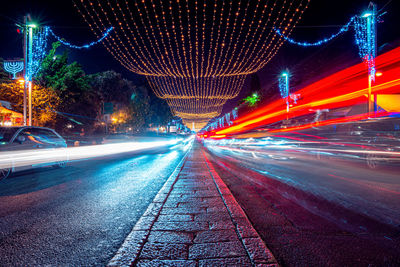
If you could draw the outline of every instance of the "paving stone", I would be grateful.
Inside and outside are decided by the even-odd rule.
[[[230,219],[228,220],[224,220],[209,222],[209,226],[210,230],[214,230],[229,229],[235,229],[235,227],[231,220]]]
[[[237,224],[237,229],[239,233],[242,238],[257,237],[259,237],[258,233],[257,233],[249,222],[248,219],[244,218],[236,218],[235,221]]]
[[[237,205],[239,204],[228,204],[229,211],[231,212],[233,218],[245,218],[246,216],[246,215],[242,209]]]
[[[189,249],[189,259],[197,259],[214,258],[233,257],[246,256],[246,253],[242,245],[239,241],[234,242],[227,242],[211,243],[193,244]]]
[[[149,236],[148,241],[152,243],[192,243],[194,237],[193,233],[179,231],[151,231]]]
[[[181,193],[174,193],[174,192],[170,194],[167,200],[167,202],[170,201],[176,201],[180,202],[191,201],[202,201],[202,198],[200,197],[196,197],[192,195],[184,194],[184,195]]]
[[[185,208],[181,208],[177,207],[179,208],[164,208],[162,209],[160,214],[165,215],[186,214],[197,214],[206,213],[207,208],[201,207]]]
[[[209,204],[205,203],[201,201],[196,201],[198,202],[180,202],[178,205],[179,208],[186,209],[193,209],[201,207],[201,208],[205,208],[209,207]]]
[[[275,260],[274,259],[271,253],[267,248],[260,238],[244,238],[243,240],[247,250],[249,252],[250,256],[253,260],[253,261],[257,261],[267,263],[272,263],[270,262]]]
[[[147,242],[144,246],[139,256],[140,259],[172,259],[170,260],[179,259],[187,259],[188,255],[188,245],[182,244],[159,243],[153,243]]]
[[[218,207],[209,207],[206,209],[207,213],[227,213],[229,216],[229,214],[225,206],[220,207],[222,206]]]
[[[194,216],[192,215],[186,215],[180,214],[182,215],[160,215],[157,220],[159,222],[176,222],[189,221],[193,221]]]
[[[216,197],[203,197],[202,200],[203,202],[208,204],[212,206],[219,205],[224,205],[224,203],[221,198],[220,196]]]
[[[143,216],[154,216],[158,214],[162,206],[162,203],[151,203],[148,207]]]
[[[133,230],[150,230],[151,226],[155,220],[155,216],[142,216],[137,222],[134,227]]]
[[[240,257],[236,258],[210,259],[199,260],[199,267],[208,267],[212,266],[227,267],[243,267],[252,266],[250,260],[246,257]]]
[[[130,266],[133,260],[135,260],[135,256],[138,255],[139,252],[143,243],[144,243],[145,237],[148,235],[149,231],[131,231],[131,232],[125,240],[122,246],[121,246],[116,254],[111,260],[108,264],[108,266]]]
[[[207,222],[197,222],[192,221],[188,222],[158,222],[154,223],[152,230],[156,230],[177,231],[191,231],[189,232],[197,231],[201,231],[208,230],[209,226]]]
[[[202,190],[204,191],[197,191],[195,194],[196,197],[218,197],[219,195],[219,194],[216,190],[212,191],[208,190],[206,191]]]
[[[155,259],[157,260],[140,260],[137,264],[136,266],[143,267],[179,267],[183,266],[188,267],[194,267],[196,266],[196,262],[192,260],[161,260]]]
[[[227,230],[213,230],[197,232],[194,241],[194,243],[214,243],[232,241],[238,241],[238,237],[236,233],[233,229],[229,229]]]
[[[159,202],[163,203],[167,198],[168,194],[164,193],[160,193],[154,198],[153,202],[155,203]]]
[[[217,221],[226,220],[230,221],[231,219],[228,213],[226,212],[215,212],[213,213],[206,213],[198,214],[194,215],[194,221],[204,221],[213,222]]]

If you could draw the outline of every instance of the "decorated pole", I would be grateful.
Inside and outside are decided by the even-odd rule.
[[[369,84],[368,91],[368,113],[370,118],[372,115],[372,111],[376,112],[375,108],[376,104],[376,98],[371,102],[372,92],[372,84],[375,80],[376,69],[375,68],[376,46],[376,5],[371,2],[371,6],[372,12],[367,17],[367,41],[370,48],[370,54],[368,60],[368,86]]]
[[[32,77],[29,77],[28,81],[27,81],[25,81],[25,85],[27,82],[28,88],[28,99],[29,115],[28,126],[32,126]],[[28,29],[29,36],[28,41],[28,49],[27,47],[28,53],[28,60],[29,64],[32,64],[33,58],[33,53],[32,49],[33,41],[33,27],[35,27],[33,24],[31,25],[27,25]]]
[[[27,53],[27,29],[26,25],[27,21],[27,16],[24,16],[24,20],[23,33],[24,36],[23,41],[23,45],[24,65],[24,69],[23,73],[24,81],[23,103],[23,123],[25,127],[27,124],[27,103],[26,99],[27,95],[27,83],[26,79],[27,71],[27,60],[28,62]]]
[[[286,102],[286,108],[287,114],[289,111],[289,75],[288,71],[284,71],[279,78],[279,88],[282,98],[284,98]]]
[[[377,28],[376,26],[377,22],[376,5],[371,2],[367,11],[363,15],[358,17],[355,21],[355,31],[356,43],[358,44],[360,57],[363,59],[367,66],[368,70],[368,93],[367,108],[369,117],[372,117],[372,113],[374,109],[376,98],[372,99],[372,85],[375,80],[376,71],[375,64],[375,60],[377,53]]]

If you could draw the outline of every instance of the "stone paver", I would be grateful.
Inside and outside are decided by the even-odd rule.
[[[176,177],[170,178],[166,183],[142,217],[137,223],[133,230],[142,233],[142,239],[134,243],[124,244],[109,265],[116,266],[241,266],[276,265],[276,261],[248,220],[245,214],[217,173],[213,169],[202,151],[199,144],[195,143]]]

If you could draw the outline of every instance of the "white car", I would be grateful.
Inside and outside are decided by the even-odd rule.
[[[19,127],[0,127],[0,153],[7,152],[13,152],[17,153],[28,150],[47,149],[63,148],[67,147],[66,142],[59,134],[52,129],[43,127],[23,126]],[[62,167],[66,165],[68,158],[65,152],[65,156],[63,155],[54,162],[46,162],[46,164],[40,164],[21,166],[16,166],[12,159],[12,154],[10,155],[10,168],[0,168],[0,180],[7,178],[12,172],[19,171],[38,166],[51,165]]]

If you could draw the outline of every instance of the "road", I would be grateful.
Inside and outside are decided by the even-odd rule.
[[[243,146],[237,149],[226,145],[208,146],[207,155],[217,168],[216,170],[235,196],[253,224],[280,263],[285,266],[369,266],[397,266],[400,262],[400,175],[399,169],[389,165],[376,170],[367,169],[365,162],[351,161],[340,157],[318,158],[302,151],[288,150],[271,150],[267,148],[252,148]]]
[[[16,174],[0,183],[0,245],[1,265],[8,266],[63,265],[80,266],[105,265],[118,249],[135,224],[184,155],[184,149],[176,147],[172,150],[155,152],[151,154],[142,155],[116,156],[100,159],[79,161],[71,163],[65,169],[44,168],[36,169]]]

